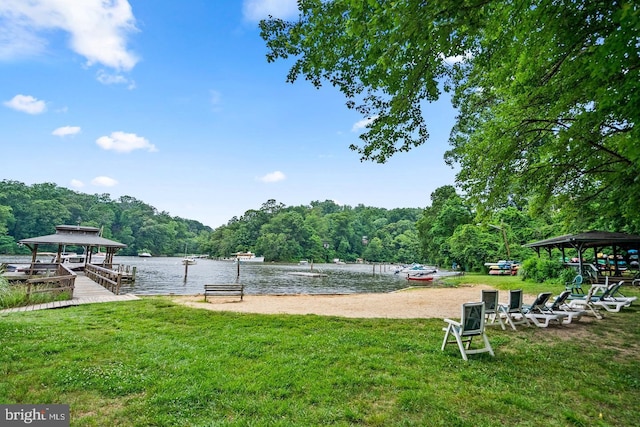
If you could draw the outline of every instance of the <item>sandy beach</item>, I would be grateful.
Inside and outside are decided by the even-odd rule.
[[[209,310],[267,314],[292,314],[305,315],[309,314],[357,318],[396,318],[400,319],[413,318],[459,318],[461,313],[461,305],[466,302],[481,301],[481,289],[492,289],[483,285],[469,285],[456,288],[412,288],[390,293],[336,295],[245,295],[243,302],[237,297],[208,297],[206,303],[202,295],[172,297],[174,301],[191,307]],[[500,302],[506,304],[508,300],[508,292],[500,292]]]

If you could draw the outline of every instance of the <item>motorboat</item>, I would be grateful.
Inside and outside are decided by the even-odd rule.
[[[247,252],[242,252],[234,253],[235,257],[234,261],[236,262],[240,261],[241,262],[264,262],[264,256],[260,256],[260,257],[257,256],[253,253],[249,251]]]
[[[428,274],[421,274],[423,275],[418,274],[411,276],[413,275],[407,275],[407,280],[412,281],[417,281],[430,282],[434,280],[433,272]]]
[[[138,257],[148,258],[153,256],[148,252],[140,252],[142,253],[138,253]]]
[[[412,277],[414,276],[421,277],[421,276],[434,274],[438,272],[435,267],[430,267],[419,264],[412,264],[412,265],[404,268],[400,270],[396,270],[396,274],[401,273],[405,274]]]
[[[192,265],[197,264],[197,262],[196,258],[192,256],[188,256],[188,257],[183,258],[182,263],[184,265]]]

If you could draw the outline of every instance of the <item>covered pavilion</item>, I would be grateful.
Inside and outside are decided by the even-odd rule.
[[[98,250],[104,248],[106,256],[104,262],[107,266],[113,263],[113,256],[118,250],[128,245],[111,240],[102,237],[99,229],[95,227],[67,225],[60,225],[55,227],[56,233],[49,235],[31,238],[23,239],[18,242],[30,248],[32,255],[32,266],[36,261],[39,245],[57,246],[57,255],[56,259],[59,264],[63,250],[67,246],[79,246],[84,248],[85,258],[85,263],[91,263],[91,258],[94,248]]]
[[[594,259],[597,259],[597,254],[605,248],[611,248],[615,259],[623,251],[640,248],[640,235],[633,235],[624,233],[600,231],[590,231],[582,233],[560,236],[523,245],[534,249],[540,257],[540,249],[546,249],[550,257],[552,249],[559,249],[562,253],[563,260],[565,257],[565,249],[574,249],[577,253],[579,267],[579,271],[583,271],[583,255],[587,249],[593,248],[594,252]],[[615,267],[615,275],[621,275],[616,262]]]

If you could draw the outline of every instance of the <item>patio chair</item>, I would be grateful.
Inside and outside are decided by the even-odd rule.
[[[563,321],[563,323],[567,324],[571,323],[574,319],[579,320],[582,316],[586,314],[586,311],[580,308],[572,308],[567,305],[568,298],[571,294],[571,291],[565,290],[551,303],[547,303],[546,307],[551,313],[562,314],[567,316]]]
[[[497,290],[482,290],[482,300],[485,305],[485,324],[486,326],[499,324],[504,331],[506,328],[504,322],[503,322],[501,313],[499,311],[499,296]]]
[[[628,307],[631,303],[631,301],[626,299],[615,299],[610,296],[625,282],[623,280],[619,283],[610,285],[602,294],[594,295],[592,291],[595,287],[592,287],[586,297],[582,298],[571,298],[569,305],[572,307],[601,307],[610,312],[619,312],[624,307]]]
[[[571,282],[566,282],[565,285],[565,290],[569,291],[573,294],[579,294],[584,295],[584,292],[582,288],[582,284],[584,280],[582,275],[578,274],[574,278]]]
[[[628,297],[623,294],[620,290],[624,284],[624,279],[613,286],[609,294],[608,298],[617,301],[625,301],[629,303],[626,306],[632,305],[630,304],[637,300],[637,296]]]
[[[485,333],[485,307],[484,302],[475,302],[473,303],[466,303],[462,305],[462,318],[460,322],[449,319],[443,319],[448,324],[443,330],[445,334],[441,350],[444,351],[446,344],[457,343],[459,349],[463,359],[467,362],[468,358],[467,355],[488,352],[493,356],[495,355],[491,346]],[[483,338],[484,346],[481,348],[471,349],[472,338],[477,336]],[[449,335],[453,335],[453,339],[449,340]]]
[[[588,313],[592,314],[599,320],[604,319],[598,308],[594,303],[593,298],[595,292],[599,289],[599,285],[592,285],[589,289],[587,293],[584,297],[578,297],[574,295],[568,295],[566,304],[568,308],[573,309],[584,310]]]
[[[531,305],[523,305],[523,312],[525,313],[525,317],[531,321],[535,325],[539,327],[548,327],[552,321],[556,321],[561,325],[563,321],[568,316],[564,314],[553,313],[545,307],[551,295],[551,292],[543,292],[539,294]]]
[[[524,324],[530,326],[529,320],[526,317],[522,310],[522,304],[523,294],[522,290],[510,290],[510,299],[508,305],[499,304],[499,313],[504,314],[507,322],[515,331],[516,329],[515,325]]]

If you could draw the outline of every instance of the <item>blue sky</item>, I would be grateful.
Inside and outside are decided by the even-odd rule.
[[[172,215],[196,220],[215,228],[272,198],[288,206],[306,205],[315,200],[387,208],[428,206],[431,192],[442,185],[454,184],[455,171],[442,161],[455,113],[447,99],[428,107],[430,142],[409,152],[398,154],[385,164],[361,162],[358,153],[348,150],[351,143],[359,144],[360,125],[365,118],[345,106],[345,98],[329,84],[318,91],[303,79],[293,84],[284,82],[292,62],[267,63],[265,42],[259,37],[258,21],[268,15],[292,19],[297,16],[296,0],[180,1],[104,0],[0,0],[0,142],[3,158],[0,178],[30,184],[48,182],[89,194],[109,194],[113,199],[127,194]]]

